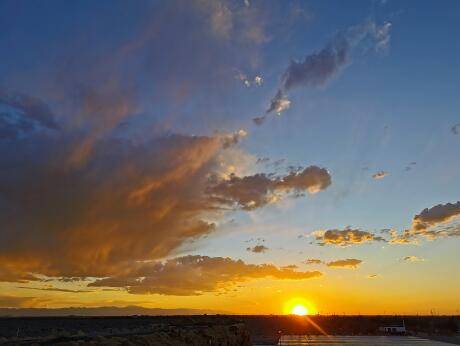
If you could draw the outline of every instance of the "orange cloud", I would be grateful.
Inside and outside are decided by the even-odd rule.
[[[230,179],[222,181],[209,189],[209,193],[217,200],[225,204],[234,205],[245,210],[252,210],[278,200],[277,193],[289,193],[300,194],[306,191],[313,194],[327,188],[331,183],[331,177],[329,173],[326,169],[315,166],[310,166],[298,172],[292,172],[283,177],[273,178],[265,174],[259,174],[243,177],[238,177],[231,174]]]
[[[240,260],[234,260],[230,258],[201,256],[186,256],[168,260],[164,262],[144,263],[132,268],[125,274],[98,280],[88,285],[92,287],[122,287],[127,289],[129,293],[143,294],[187,295],[199,295],[206,292],[214,292],[232,285],[250,280],[264,278],[270,278],[282,280],[302,280],[320,277],[322,273],[318,271],[308,271],[304,272],[298,271],[291,267],[287,268],[280,268],[270,264],[255,265],[246,263]]]
[[[336,229],[326,230],[318,230],[313,232],[314,236],[318,242],[319,245],[329,245],[346,246],[376,241],[386,241],[383,237],[377,236],[375,234],[357,229],[347,229],[341,230]]]
[[[354,269],[363,262],[361,261],[363,260],[355,259],[345,259],[341,260],[337,260],[328,262],[325,264],[329,267],[336,268],[345,268]]]

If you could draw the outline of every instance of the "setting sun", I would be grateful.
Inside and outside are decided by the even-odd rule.
[[[308,310],[305,306],[301,305],[297,305],[292,308],[292,314],[301,316],[308,315]]]
[[[289,315],[294,315],[303,316],[307,315],[316,314],[316,308],[312,303],[310,300],[300,297],[295,297],[285,301],[283,309],[283,313]]]

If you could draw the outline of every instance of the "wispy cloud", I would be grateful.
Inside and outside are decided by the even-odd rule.
[[[303,60],[292,60],[284,74],[278,92],[272,100],[267,112],[268,113],[273,111],[279,114],[290,106],[290,102],[286,95],[288,91],[299,87],[312,88],[323,87],[335,76],[350,63],[350,55],[353,49],[368,38],[374,45],[376,51],[382,51],[388,49],[390,42],[390,35],[391,23],[386,22],[379,26],[374,21],[369,21],[361,25],[354,26],[340,32],[323,48],[317,52],[306,55]]]

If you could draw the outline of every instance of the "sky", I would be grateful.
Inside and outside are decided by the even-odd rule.
[[[300,303],[312,314],[458,314],[460,297],[458,271],[460,236],[460,101],[458,91],[460,42],[459,1],[308,1],[216,0],[39,2],[2,0],[0,10],[0,307],[67,307],[136,306],[167,309],[196,309],[239,314],[283,314]]]

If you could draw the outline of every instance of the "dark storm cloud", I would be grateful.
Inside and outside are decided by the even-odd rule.
[[[222,288],[255,279],[266,278],[272,278],[282,280],[302,280],[321,277],[322,273],[318,271],[297,271],[293,268],[280,268],[270,264],[255,265],[246,263],[240,260],[234,260],[229,258],[200,256],[186,256],[165,261],[138,265],[138,267],[123,275],[98,280],[90,284],[91,287],[122,287],[135,294],[160,294],[185,296],[198,295],[208,292],[215,292]]]
[[[229,183],[254,185],[250,193],[262,207],[273,193],[301,192],[306,190],[313,193],[326,188],[332,182],[327,170],[312,166],[304,171],[276,179],[263,175],[231,177],[229,181],[220,181],[221,161],[246,133],[241,131],[210,136],[177,134],[172,129],[186,118],[198,124],[205,117],[211,121],[210,104],[221,101],[220,94],[228,96],[227,82],[232,84],[235,59],[250,59],[257,55],[255,47],[265,40],[256,12],[240,12],[225,1],[191,1],[169,1],[155,8],[137,30],[127,30],[126,40],[113,42],[99,31],[90,32],[94,40],[106,50],[80,44],[75,37],[68,37],[69,53],[63,58],[45,70],[49,72],[44,80],[25,79],[24,90],[35,90],[51,107],[34,97],[2,91],[0,119],[0,245],[0,281],[23,282],[42,278],[39,274],[52,278],[114,277],[131,271],[138,261],[151,261],[171,256],[199,238],[215,230],[216,222],[231,204],[249,210],[255,207],[238,187],[231,187]],[[272,268],[273,276],[281,275],[276,270]]]
[[[125,270],[136,261],[158,259],[169,255],[181,247],[213,231],[216,227],[212,220],[220,217],[225,207],[235,203],[245,210],[265,205],[271,193],[308,190],[313,193],[326,188],[330,183],[330,176],[327,170],[312,166],[301,172],[291,173],[281,178],[273,179],[263,174],[220,180],[221,158],[246,134],[243,130],[232,134],[219,134],[214,136],[160,135],[140,142],[113,136],[93,137],[90,147],[78,164],[69,164],[69,159],[81,145],[87,143],[87,133],[67,127],[48,133],[33,133],[28,136],[14,139],[14,151],[11,150],[11,139],[0,140],[1,167],[0,174],[0,222],[5,228],[0,234],[0,281],[24,282],[37,279],[34,274],[63,278],[78,278],[111,276]]]
[[[250,210],[258,208],[278,200],[280,194],[292,193],[297,194],[307,191],[313,194],[325,189],[331,184],[331,177],[329,173],[326,169],[315,166],[310,166],[299,172],[293,172],[283,177],[271,177],[263,173],[244,177],[238,177],[233,175],[227,180],[221,182],[209,189],[209,193],[223,204],[234,205],[245,210]]]

